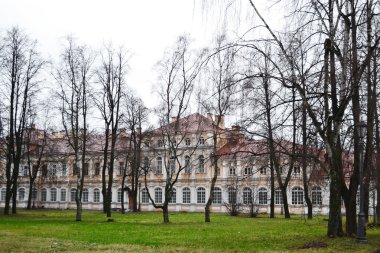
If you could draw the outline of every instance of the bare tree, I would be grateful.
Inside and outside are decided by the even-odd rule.
[[[116,156],[116,143],[118,138],[121,115],[121,103],[122,93],[125,88],[127,65],[126,55],[123,49],[120,48],[117,52],[110,46],[108,46],[101,55],[102,57],[101,64],[96,72],[98,82],[101,87],[94,100],[103,118],[105,127],[105,143],[103,149],[102,189],[103,199],[103,211],[107,213],[107,217],[111,217],[112,188],[113,180],[115,156]],[[106,170],[108,173],[108,184],[106,178]]]
[[[77,205],[76,221],[82,221],[82,194],[84,182],[84,176],[86,172],[87,134],[88,135],[87,123],[89,104],[89,83],[91,79],[91,68],[94,58],[90,50],[85,46],[81,46],[77,45],[72,37],[68,37],[66,45],[62,53],[60,63],[57,67],[55,73],[55,78],[60,88],[57,94],[60,99],[60,104],[59,109],[61,113],[62,122],[68,143],[72,150],[74,155],[73,171],[77,176],[76,207]]]
[[[11,198],[12,200],[12,213],[16,213],[17,188],[20,163],[23,155],[24,150],[25,130],[27,126],[28,112],[28,108],[33,97],[37,89],[39,81],[38,78],[44,63],[36,49],[36,41],[32,41],[28,36],[17,27],[12,27],[1,40],[2,54],[0,62],[1,79],[1,99],[7,114],[5,123],[6,129],[5,131],[6,137],[6,194],[4,214],[9,214]]]
[[[219,168],[219,159],[218,150],[220,147],[220,142],[221,136],[226,130],[224,127],[224,115],[229,114],[236,104],[237,85],[239,81],[236,76],[237,76],[236,58],[237,58],[238,49],[234,47],[225,47],[228,42],[226,37],[223,35],[216,38],[216,43],[215,52],[212,53],[208,62],[209,69],[207,79],[208,77],[207,87],[201,92],[205,94],[202,103],[205,109],[210,113],[215,115],[213,122],[212,140],[213,144],[213,151],[211,159],[213,169],[209,197],[205,206],[205,222],[210,222],[210,216],[214,190],[217,179]]]
[[[126,164],[130,164],[130,171],[124,170],[124,173],[122,183],[122,189],[124,189],[125,180],[128,175],[130,182],[130,187],[129,198],[130,204],[132,201],[132,210],[135,212],[139,210],[138,205],[138,193],[140,184],[141,168],[142,145],[143,138],[142,127],[147,121],[148,113],[148,109],[144,105],[142,100],[138,98],[130,92],[127,96],[126,94],[124,119],[126,128],[130,131],[130,139],[128,147],[127,146]]]
[[[161,127],[153,132],[152,136],[160,139],[165,175],[165,187],[164,200],[162,204],[156,203],[147,188],[148,195],[154,207],[162,209],[164,223],[169,223],[168,205],[171,199],[173,192],[173,188],[180,174],[187,166],[186,162],[182,162],[182,157],[185,153],[182,147],[188,136],[188,129],[192,126],[191,121],[195,119],[188,118],[183,118],[190,110],[190,102],[195,83],[200,72],[202,64],[202,55],[194,57],[189,48],[189,38],[181,36],[178,40],[174,49],[168,51],[159,65],[160,77],[160,86],[158,92],[161,100],[161,104],[157,110]],[[149,170],[149,165],[144,163],[145,188],[147,185],[147,177]],[[198,145],[198,142],[185,154],[190,157],[193,155]]]

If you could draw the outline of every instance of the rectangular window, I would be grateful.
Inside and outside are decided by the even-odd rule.
[[[52,177],[56,177],[57,175],[57,168],[55,164],[53,165],[52,166],[50,170],[50,176]]]
[[[24,166],[23,169],[23,176],[28,176],[29,175],[28,170],[28,166]]]
[[[119,165],[119,175],[123,176],[124,174],[124,162],[120,162]]]
[[[84,176],[88,175],[89,169],[89,165],[90,164],[86,163],[84,165],[84,173],[83,171]]]
[[[96,175],[96,176],[100,174],[100,164],[98,161],[96,164],[95,162],[94,168],[95,166],[94,171],[94,175]]]
[[[276,205],[280,205],[283,204],[283,200],[281,191],[279,190],[275,190],[275,203]]]
[[[66,200],[66,189],[61,189],[61,193],[60,200],[61,202],[65,202]]]
[[[67,174],[67,167],[66,163],[63,163],[62,166],[62,176],[66,176]]]
[[[46,201],[47,199],[47,190],[46,189],[42,189],[41,194],[41,201]]]

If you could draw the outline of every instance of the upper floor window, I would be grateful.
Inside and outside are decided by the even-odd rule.
[[[157,175],[161,175],[162,173],[162,159],[161,157],[157,157],[156,162],[156,173]]]
[[[148,148],[150,145],[149,141],[145,141],[144,143],[144,147]]]
[[[84,171],[83,172],[84,176],[88,175],[89,171],[89,165],[90,164],[86,163],[84,165]]]
[[[62,163],[62,174],[61,172],[62,176],[66,176],[67,174],[67,167],[66,163]]]
[[[157,147],[159,147],[159,148],[163,147],[163,143],[162,140],[158,140],[157,143]]]
[[[125,170],[124,166],[124,162],[120,162],[119,165],[119,175],[122,175],[123,177],[124,173],[124,168]]]
[[[24,166],[23,169],[23,176],[28,176],[29,172],[28,174],[28,166]]]
[[[174,174],[176,170],[176,159],[175,157],[171,157],[169,160],[169,169],[171,174]]]
[[[190,146],[191,140],[190,142],[190,138],[186,138],[185,141],[186,146]]]
[[[234,167],[230,167],[229,171],[229,175],[235,175],[235,168]]]
[[[204,145],[205,143],[205,141],[203,137],[200,137],[199,140],[199,145]]]
[[[198,173],[203,173],[205,172],[204,165],[204,156],[202,155],[200,155],[198,159]]]
[[[149,170],[149,160],[146,156],[144,159],[144,164],[143,164],[144,166],[144,170],[147,171]]]
[[[266,173],[266,167],[261,167],[259,170],[261,175],[265,175]]]
[[[245,167],[244,170],[244,175],[251,175],[252,173],[252,168],[248,167]]]
[[[298,166],[294,166],[293,169],[294,174],[300,174],[300,167]]]
[[[94,175],[99,175],[100,173],[100,163],[98,162],[97,161],[94,165]]]
[[[187,174],[190,174],[191,172],[190,162],[190,158],[191,157],[187,156],[185,158],[185,168],[184,172]]]

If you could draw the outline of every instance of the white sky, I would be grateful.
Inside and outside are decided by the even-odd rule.
[[[202,11],[200,6],[202,1],[218,3],[220,1],[208,0],[147,0],[143,1],[131,0],[16,0],[0,0],[0,34],[16,24],[22,29],[33,39],[38,39],[39,47],[44,56],[55,62],[60,52],[63,39],[66,35],[71,34],[81,42],[90,46],[94,49],[98,49],[104,44],[112,41],[115,46],[122,45],[133,54],[129,63],[131,69],[128,81],[128,85],[137,91],[139,96],[143,98],[146,105],[150,107],[154,105],[155,97],[151,92],[156,78],[153,68],[163,55],[165,48],[172,46],[178,36],[187,33],[193,38],[196,45],[200,47],[209,46],[216,33],[219,21],[217,17],[220,10],[210,5],[210,10]],[[237,13],[241,15],[245,11]],[[259,2],[267,2],[263,0]]]

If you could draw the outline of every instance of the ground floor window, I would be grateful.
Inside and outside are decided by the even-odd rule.
[[[94,193],[93,198],[94,198],[94,202],[99,203],[100,201],[100,190],[98,189],[94,189]]]
[[[117,202],[122,202],[122,189],[118,189],[117,194]]]
[[[214,188],[213,199],[213,203],[216,204],[221,204],[222,202],[222,193],[221,188],[217,187]]]
[[[65,202],[66,200],[66,189],[61,189],[61,193],[60,200],[61,202]]]
[[[283,204],[283,199],[282,195],[281,190],[277,189],[275,191],[275,204],[278,205]]]
[[[155,202],[158,203],[162,203],[162,189],[160,188],[156,188],[155,191]]]
[[[76,200],[76,194],[77,190],[73,188],[72,190],[71,188],[71,195],[70,193],[71,197],[70,200],[72,201],[70,202],[75,202]]]
[[[5,201],[6,197],[6,189],[4,188],[2,189],[1,190],[1,200],[4,201]]]
[[[243,189],[243,203],[246,204],[251,204],[252,202],[252,190],[249,188],[247,187]]]
[[[82,196],[82,202],[84,202],[84,203],[89,201],[89,193],[88,189],[83,189]]]
[[[41,190],[41,201],[47,201],[47,191],[45,188]]]
[[[57,190],[54,188],[53,187],[50,191],[50,201],[54,202],[57,201]]]
[[[292,204],[295,205],[302,205],[303,203],[303,189],[300,187],[294,187],[292,190]]]
[[[141,193],[141,199],[142,203],[149,203],[149,198],[148,194],[147,189],[143,189]]]
[[[183,195],[182,198],[183,196],[182,200],[183,200],[182,202],[187,204],[190,203],[191,203],[191,193],[189,188],[185,187],[184,189],[183,187],[182,194]]]
[[[197,203],[205,203],[205,188],[201,187],[197,189]]]
[[[173,189],[172,191],[172,195],[170,200],[169,203],[176,203],[177,202],[176,199],[176,189]]]
[[[263,188],[260,188],[258,192],[259,196],[259,204],[264,205],[268,204],[267,203],[268,198],[267,189],[262,187]]]
[[[19,196],[19,201],[23,201],[25,197],[25,189],[24,188],[20,188],[19,191],[18,196],[19,194],[18,198]]]
[[[321,187],[317,186],[316,186],[312,188],[312,204],[315,205],[321,205],[322,203],[322,192]]]

